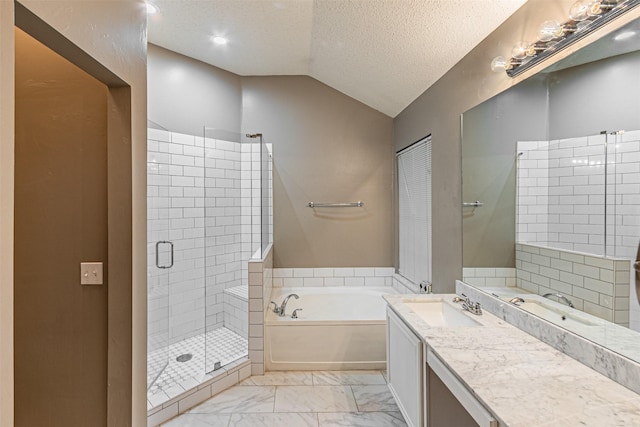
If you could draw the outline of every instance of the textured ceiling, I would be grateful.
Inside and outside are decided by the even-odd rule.
[[[243,76],[262,75],[308,75],[392,117],[399,113],[452,67],[474,47],[522,5],[525,0],[212,0],[152,0],[160,11],[149,17],[148,36],[149,42]],[[217,35],[228,37],[229,43],[222,46],[213,44],[209,38]]]

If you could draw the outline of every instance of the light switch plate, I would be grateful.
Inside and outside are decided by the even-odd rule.
[[[82,262],[80,270],[81,276],[81,285],[103,285],[103,262]]]

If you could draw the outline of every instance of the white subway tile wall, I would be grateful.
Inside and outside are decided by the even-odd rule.
[[[617,259],[600,257],[559,249],[554,249],[528,244],[516,244],[516,253],[517,287],[541,295],[548,293],[560,293],[569,298],[576,308],[603,319],[625,326],[629,326],[629,290],[631,262],[627,259]]]
[[[269,234],[266,238],[272,241],[272,156],[263,156],[263,165],[268,166],[268,173],[260,174],[260,145],[227,141],[148,129],[148,296],[149,354],[161,356],[175,348],[197,355],[207,346],[207,353],[235,352],[240,356],[247,356],[247,345],[254,359],[263,346],[255,338],[262,326],[262,289],[254,288],[250,298],[248,261],[261,245],[261,202],[268,202]],[[258,365],[262,370],[252,368],[249,361],[229,364],[207,377],[204,369],[196,368],[194,376],[206,381],[198,386],[198,380],[185,379],[181,374],[173,378],[169,369],[161,370],[165,359],[159,360],[151,375],[163,374],[162,383],[156,381],[155,387],[164,386],[149,398],[150,420],[161,419],[177,410],[181,412],[254,372],[263,371],[263,359]],[[264,275],[270,279],[271,268],[260,268]],[[165,384],[182,380],[179,387],[170,387]],[[264,192],[261,188],[261,178],[267,178]],[[221,372],[231,374],[218,382]],[[157,268],[158,262],[162,267],[173,263],[172,268]],[[219,356],[222,363],[228,363],[227,357]],[[187,390],[189,381],[193,382],[193,389]],[[173,244],[173,259],[171,253],[169,241]],[[226,339],[225,334],[235,338]]]
[[[248,302],[248,285],[241,285],[235,287],[224,289],[224,326],[235,333],[246,339],[248,338],[248,315],[249,311]]]
[[[463,268],[463,281],[468,284],[478,287],[516,287],[516,268]]]
[[[150,343],[166,346],[224,325],[224,288],[240,286],[242,275],[240,197],[241,179],[240,144],[232,142],[148,129],[148,252],[149,322]],[[169,269],[156,269],[156,245],[157,241],[170,241],[174,244],[173,267]],[[171,262],[167,244],[161,244],[160,263],[165,264]],[[165,330],[169,330],[167,344]]]
[[[273,167],[272,156],[272,143],[266,143],[262,146],[258,143],[243,143],[241,147],[241,171],[242,180],[241,184],[242,230],[242,257],[246,260],[251,258],[262,259],[262,253],[263,239],[267,243],[271,243],[273,234],[273,186],[272,171]],[[242,277],[245,283],[248,278],[246,268]],[[265,234],[263,234],[263,221],[269,221],[265,226]],[[265,168],[264,174],[261,168]]]
[[[549,168],[548,151],[549,141],[518,141],[517,146],[517,220],[516,241],[521,242],[526,242],[546,244],[548,239],[548,196]]]
[[[273,287],[313,287],[336,286],[393,286],[394,267],[340,267],[338,268],[279,268],[273,269]]]
[[[264,259],[255,259],[248,262],[249,274],[249,358],[251,361],[251,375],[263,375],[265,371],[264,368],[264,316],[271,292],[273,277],[273,254],[272,245],[269,245],[265,252]]]
[[[419,293],[419,285],[415,284],[409,280],[399,274],[395,273],[392,278],[392,287],[400,293]]]
[[[619,135],[599,135],[550,141],[534,141],[518,142],[517,150],[520,154],[518,162],[518,242],[535,243],[547,246],[601,255],[605,255],[605,243],[608,245],[607,254],[619,257],[634,253],[639,235],[640,215],[640,131],[632,131]],[[605,206],[608,226],[605,242]],[[605,204],[605,187],[609,198]],[[607,166],[605,175],[605,161]]]
[[[517,210],[518,216],[517,241],[619,258],[634,259],[640,238],[640,130],[634,130],[615,135],[600,135],[551,141],[534,141],[518,142],[517,151],[521,154],[518,161]],[[617,307],[629,302],[628,314],[630,326],[640,332],[640,305],[635,297],[635,286],[630,286],[630,294],[616,296]],[[627,314],[620,313],[618,317],[621,323]],[[635,278],[631,276],[630,283],[634,283]]]

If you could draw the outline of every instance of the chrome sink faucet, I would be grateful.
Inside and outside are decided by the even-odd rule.
[[[550,296],[554,296],[558,298],[567,304],[569,307],[574,308],[574,306],[572,302],[566,297],[563,295],[559,293],[547,293],[543,295],[541,295],[545,298],[549,298]]]
[[[286,306],[290,297],[294,296],[296,300],[300,297],[296,294],[288,294],[290,295],[286,296],[281,305],[279,306],[273,301],[269,302],[275,306],[272,310],[274,313],[278,314],[279,317],[283,317],[285,316],[285,312]]]
[[[465,294],[461,294],[463,297],[457,297],[459,296],[454,297],[453,302],[462,302],[462,308],[468,311],[473,314],[478,315],[482,315],[482,310],[480,302],[472,302]]]

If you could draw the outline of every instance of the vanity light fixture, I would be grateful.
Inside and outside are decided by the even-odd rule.
[[[505,71],[509,77],[516,77],[537,64],[576,42],[630,10],[640,5],[640,0],[578,0],[571,7],[569,11],[569,19],[563,23],[553,20],[544,21],[539,28],[536,41],[530,43],[526,42],[519,42],[513,47],[510,58],[499,56],[494,58],[491,63],[491,69],[496,72]],[[614,39],[622,40],[635,34],[622,33]]]

